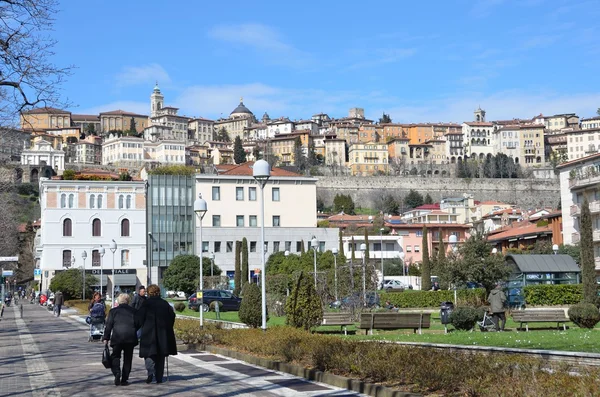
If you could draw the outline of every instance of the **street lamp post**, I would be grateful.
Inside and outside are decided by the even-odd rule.
[[[203,247],[202,224],[203,218],[207,211],[207,202],[203,199],[200,193],[194,203],[194,211],[196,215],[200,217],[199,234],[200,242],[199,257],[200,261],[199,268],[200,271],[199,276],[199,291],[200,297],[197,293],[196,301],[197,300],[199,310],[200,326],[201,330],[203,327],[203,261]]]
[[[403,268],[403,276],[406,276],[407,274],[406,268],[404,260],[405,256],[405,252],[404,251],[400,251],[399,254],[399,256],[401,260]]]
[[[382,283],[382,290],[385,284],[384,270],[383,253],[384,252],[383,247],[383,241],[382,236],[384,230],[385,230],[384,228],[380,228],[380,247],[381,263]]]
[[[261,294],[262,328],[265,332],[267,327],[266,320],[267,315],[266,310],[266,288],[265,275],[266,271],[265,262],[265,251],[264,244],[265,240],[264,231],[264,187],[271,175],[270,164],[266,161],[261,159],[255,162],[253,166],[253,176],[254,178],[260,186],[261,190],[260,215],[261,221],[261,261],[262,265],[261,274]]]
[[[334,289],[335,301],[339,300],[338,299],[338,292],[337,273],[337,261],[338,249],[333,247],[332,252],[334,256]]]
[[[365,305],[365,307],[367,303],[366,296],[366,263],[365,259],[366,249],[366,245],[365,243],[361,243],[360,248],[362,255],[363,268],[362,271],[362,279],[363,299],[363,305]]]
[[[210,256],[211,262],[211,283],[214,289],[214,262],[215,256],[214,252],[211,252]]]
[[[82,300],[85,300],[85,284],[86,279],[85,272],[85,261],[87,257],[87,252],[84,250],[82,253],[83,266],[83,270],[82,272],[83,274],[82,279],[83,277],[82,292]]]
[[[314,235],[311,240],[311,245],[313,250],[314,256],[314,275],[315,293],[317,290],[317,261],[316,257],[317,247],[319,243],[316,237]]]
[[[553,244],[552,249],[554,253],[554,255],[557,255],[559,250],[559,248],[558,244]]]
[[[101,244],[99,251],[100,256],[101,256],[100,283],[100,294],[102,298],[102,300],[104,300],[103,289],[103,285],[102,281],[103,275],[103,259],[105,252],[104,246],[103,248]]]
[[[111,296],[111,307],[115,307],[115,281],[116,277],[115,272],[115,253],[117,249],[117,245],[114,239],[113,238],[109,245],[109,248],[112,253],[112,281],[111,285],[112,289]]]

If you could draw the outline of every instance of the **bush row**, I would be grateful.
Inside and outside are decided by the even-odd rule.
[[[574,285],[540,285],[524,286],[523,291],[526,304],[530,305],[539,306],[570,305],[576,304],[582,301],[583,295],[583,289],[582,284],[576,284]]]
[[[405,291],[401,293],[382,293],[380,297],[382,304],[387,301],[395,305],[400,308],[439,308],[441,303],[447,301],[454,302],[454,291],[443,290],[437,291]],[[466,289],[457,291],[457,305],[479,306],[483,304],[485,300],[485,289]]]
[[[500,355],[493,356],[475,353],[459,353],[447,351],[436,351],[434,355],[430,349],[379,342],[368,342],[344,339],[336,336],[320,335],[289,327],[273,327],[264,332],[260,329],[226,330],[206,326],[200,331],[196,321],[176,320],[177,336],[189,338],[183,341],[202,341],[258,356],[297,364],[319,370],[372,382],[378,382],[404,390],[417,393],[479,396],[516,395],[538,396],[547,395],[550,388],[553,396],[600,395],[599,369],[584,369],[576,376],[569,373],[566,366],[547,371],[542,360],[529,358]]]

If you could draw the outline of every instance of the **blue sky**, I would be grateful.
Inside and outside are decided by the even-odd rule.
[[[378,118],[384,110],[396,122],[472,121],[472,111],[479,106],[487,110],[489,120],[577,111],[581,117],[592,117],[600,104],[600,1],[526,0],[378,1],[228,2],[188,1],[62,1],[55,27],[57,64],[77,66],[63,89],[65,98],[78,106],[71,109],[74,113],[94,113],[118,108],[147,114],[154,81],[158,81],[168,105],[180,107],[180,114],[213,118],[229,115],[240,99],[260,118],[265,111],[273,118],[283,116],[301,120],[321,111],[333,117],[344,117],[351,107],[364,107],[367,117]]]

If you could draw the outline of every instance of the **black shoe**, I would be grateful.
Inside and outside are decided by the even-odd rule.
[[[129,383],[126,379],[125,381],[121,381],[120,385],[123,386],[128,386],[129,384]]]
[[[163,383],[163,382],[161,379],[160,381],[158,380],[157,379],[156,383],[159,384]]]
[[[120,376],[115,376],[114,381],[115,386],[119,386],[121,384],[120,380]]]
[[[146,380],[146,384],[150,384],[151,383],[153,379],[153,375],[149,375]]]

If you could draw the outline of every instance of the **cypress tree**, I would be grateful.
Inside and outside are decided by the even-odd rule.
[[[364,253],[365,257],[365,263],[368,263],[370,256],[369,245],[368,232],[367,228],[364,228],[364,242],[366,246],[366,249]]]
[[[583,302],[588,303],[595,303],[597,291],[593,245],[593,232],[591,215],[588,200],[584,194],[584,200],[581,208],[580,227],[581,225],[580,232],[581,237],[580,242],[580,260],[583,288]]]
[[[239,308],[239,317],[242,322],[253,328],[257,328],[262,325],[262,305],[261,289],[255,284],[249,283],[244,286],[243,294],[243,298]],[[266,321],[268,321],[268,312]]]
[[[355,243],[354,238],[352,235],[351,244],[351,258],[352,264],[356,258],[355,257]]]
[[[301,254],[304,254],[305,252],[305,247],[304,240],[301,240]]]
[[[242,276],[241,267],[241,241],[235,241],[235,257],[234,290],[234,295],[239,296],[241,289]]]
[[[236,164],[241,164],[245,162],[246,162],[246,154],[243,148],[241,137],[237,136],[236,137],[234,141],[234,160]]]
[[[301,328],[308,330],[319,325],[323,317],[323,310],[321,301],[315,290],[312,278],[306,276],[302,270],[286,303],[286,323],[297,328]]]
[[[343,233],[341,227],[339,230],[339,255],[344,254],[343,243]]]
[[[421,275],[422,280],[421,282],[422,286],[422,290],[430,290],[432,286],[431,281],[431,273],[429,253],[428,246],[428,231],[426,225],[422,231],[422,252]]]
[[[249,271],[248,254],[249,256],[248,249],[248,243],[246,238],[244,237],[242,241],[241,256],[241,270],[242,282],[242,286],[249,282],[250,275]]]

